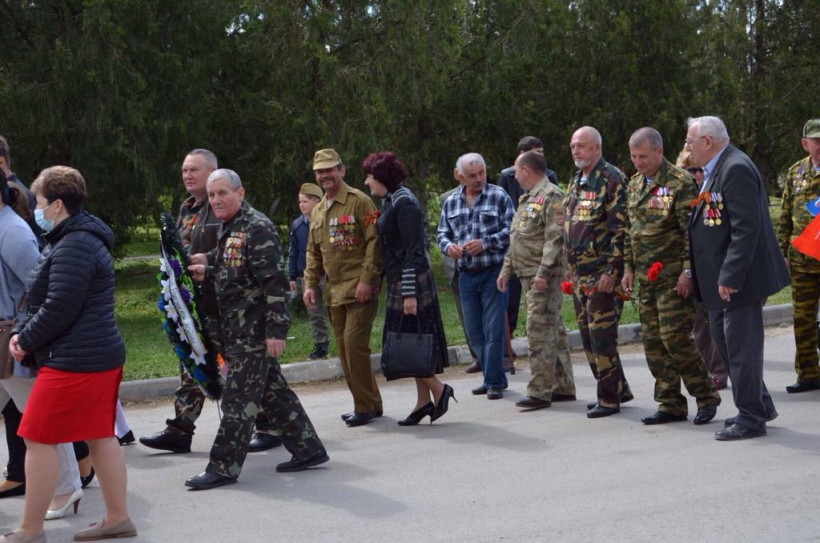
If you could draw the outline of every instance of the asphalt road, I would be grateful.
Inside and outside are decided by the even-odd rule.
[[[585,404],[595,399],[595,382],[581,353],[572,353],[579,401],[523,414],[512,404],[525,393],[529,372],[526,360],[520,358],[504,399],[495,402],[469,395],[481,378],[465,375],[460,367],[448,370],[445,380],[454,386],[458,401],[438,423],[403,429],[395,424],[414,406],[415,387],[407,380],[382,385],[386,416],[367,426],[348,429],[338,417],[353,405],[343,382],[303,385],[295,387],[332,458],[323,467],[290,475],[276,474],[274,465],[290,457],[282,448],[249,456],[237,485],[208,491],[190,492],[183,485],[185,479],[203,470],[218,422],[217,406],[209,402],[201,418],[191,455],[158,454],[137,444],[124,448],[129,470],[129,507],[140,534],[133,542],[365,542],[472,541],[687,542],[820,541],[820,415],[820,391],[788,396],[784,387],[794,381],[791,327],[767,328],[765,376],[781,416],[769,426],[768,437],[738,442],[717,442],[713,437],[726,417],[734,415],[730,389],[722,391],[723,403],[713,424],[695,427],[691,421],[697,407],[690,401],[690,421],[647,428],[639,419],[654,412],[653,382],[639,346],[624,347],[621,355],[636,399],[611,418],[587,420]],[[46,523],[49,542],[69,541],[74,531],[98,519],[104,511],[97,482],[87,489],[77,515]],[[126,406],[127,417],[137,436],[159,431],[174,408],[167,401]],[[22,497],[0,500],[0,528],[15,528],[23,508]]]

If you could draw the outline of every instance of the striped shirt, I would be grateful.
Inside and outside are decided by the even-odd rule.
[[[495,185],[487,184],[475,200],[472,209],[467,204],[463,186],[444,201],[437,231],[437,244],[442,253],[446,254],[451,244],[462,246],[472,240],[480,240],[485,248],[482,253],[472,256],[465,253],[458,261],[458,269],[465,271],[478,271],[502,262],[509,246],[510,227],[514,213],[513,202],[503,189]]]

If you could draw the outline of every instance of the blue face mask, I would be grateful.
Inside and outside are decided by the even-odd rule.
[[[35,221],[40,228],[45,232],[50,232],[55,226],[54,221],[50,219],[46,219],[44,215],[44,210],[51,206],[47,206],[47,208],[41,209],[35,209],[34,216]]]

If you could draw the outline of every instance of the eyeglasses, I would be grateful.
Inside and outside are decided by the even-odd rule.
[[[694,140],[687,138],[684,140],[685,144],[686,145],[687,145],[691,146],[695,140]],[[709,137],[710,136],[699,136],[698,139],[701,139]]]
[[[686,171],[693,175],[699,173],[703,173],[703,169],[699,167],[688,167],[690,168],[686,168]]]

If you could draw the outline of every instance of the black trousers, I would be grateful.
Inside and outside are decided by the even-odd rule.
[[[19,425],[22,417],[22,414],[11,399],[1,411],[5,420],[6,434],[6,438],[9,454],[9,458],[7,466],[8,475],[6,479],[16,482],[25,482],[25,465],[26,448],[24,440],[17,435]]]

